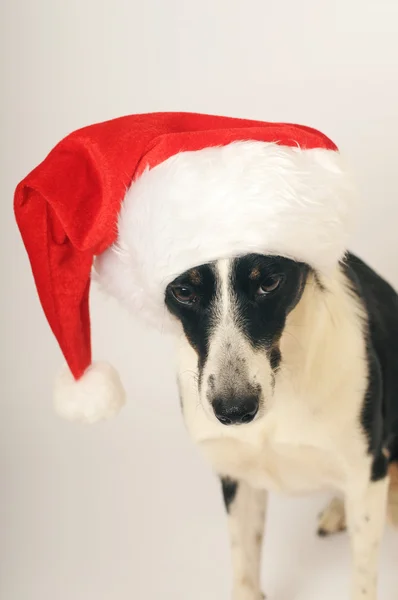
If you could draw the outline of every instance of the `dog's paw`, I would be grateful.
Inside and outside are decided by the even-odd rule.
[[[319,536],[323,537],[341,532],[346,530],[346,520],[344,504],[343,500],[335,497],[320,515],[318,521],[318,528],[317,532]]]
[[[254,593],[247,591],[249,590],[242,590],[242,591],[238,593],[234,593],[232,597],[233,600],[266,600],[266,596],[262,593],[258,594],[252,594]]]
[[[254,590],[248,586],[242,586],[235,589],[232,596],[232,600],[266,600],[266,596],[261,592]]]

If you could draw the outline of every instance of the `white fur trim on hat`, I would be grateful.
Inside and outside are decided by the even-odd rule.
[[[356,197],[353,187],[337,151],[318,149],[305,150],[262,142],[236,142],[222,147],[215,147],[192,152],[181,152],[150,170],[145,171],[127,192],[119,218],[117,243],[96,260],[97,277],[104,288],[135,312],[155,324],[163,326],[167,320],[164,298],[165,287],[176,277],[188,269],[216,259],[255,253],[279,255],[307,263],[320,272],[329,272],[346,252]]]
[[[66,365],[55,382],[54,399],[56,412],[63,418],[91,424],[104,419],[108,419],[116,415],[125,403],[125,393],[118,373],[110,364],[99,362],[90,366],[77,382]]]

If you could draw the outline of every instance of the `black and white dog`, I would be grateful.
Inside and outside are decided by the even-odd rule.
[[[353,550],[353,600],[376,600],[379,549],[387,514],[398,525],[398,296],[391,287],[361,260],[349,253],[330,279],[326,280],[305,264],[283,258],[253,254],[206,264],[185,272],[169,285],[166,292],[166,306],[181,323],[183,332],[179,340],[179,366],[178,379],[184,418],[192,438],[201,448],[221,480],[229,520],[234,579],[233,600],[259,600],[262,596],[260,588],[260,559],[268,489],[297,494],[329,487],[342,497],[332,501],[320,517],[318,533],[324,536],[348,528]]]

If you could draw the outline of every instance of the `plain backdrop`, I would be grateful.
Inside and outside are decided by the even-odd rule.
[[[62,422],[53,413],[51,395],[53,376],[61,364],[61,356],[40,308],[26,256],[14,222],[12,207],[13,188],[63,136],[78,127],[124,114],[164,110],[199,111],[266,120],[293,121],[320,128],[338,144],[353,166],[361,189],[362,211],[352,248],[398,286],[398,150],[398,3],[394,0],[66,0],[3,0],[0,11],[1,75],[0,83],[1,155],[0,251],[1,269],[1,395],[0,596],[2,600],[228,600],[230,592],[230,570],[226,527],[218,482],[188,438],[180,416],[169,340],[142,328],[134,318],[93,289],[92,298],[93,343],[95,358],[111,360],[120,369],[130,400],[118,419],[91,428]],[[325,501],[324,496],[290,499],[272,496],[263,563],[264,584],[269,600],[332,600],[347,598],[349,567],[348,539],[345,535],[321,541],[314,536],[316,515]],[[381,600],[396,600],[398,593],[398,532],[386,532],[381,572]]]

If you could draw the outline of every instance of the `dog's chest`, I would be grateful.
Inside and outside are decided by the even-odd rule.
[[[262,444],[255,445],[234,440],[204,440],[200,445],[208,458],[218,473],[240,480],[245,480],[254,487],[293,494],[305,493],[328,488],[339,488],[342,482],[342,473],[333,459],[333,455],[326,450],[303,445],[296,445],[290,442],[280,443],[271,440]]]
[[[309,492],[327,488],[340,488],[343,483],[343,470],[339,460],[339,453],[327,428],[313,416],[305,411],[294,411],[288,412],[275,410],[261,419],[257,425],[226,428],[212,423],[207,415],[196,413],[196,417],[190,423],[190,414],[186,415],[187,424],[193,438],[198,444],[218,474],[246,481],[255,487],[292,494]]]

